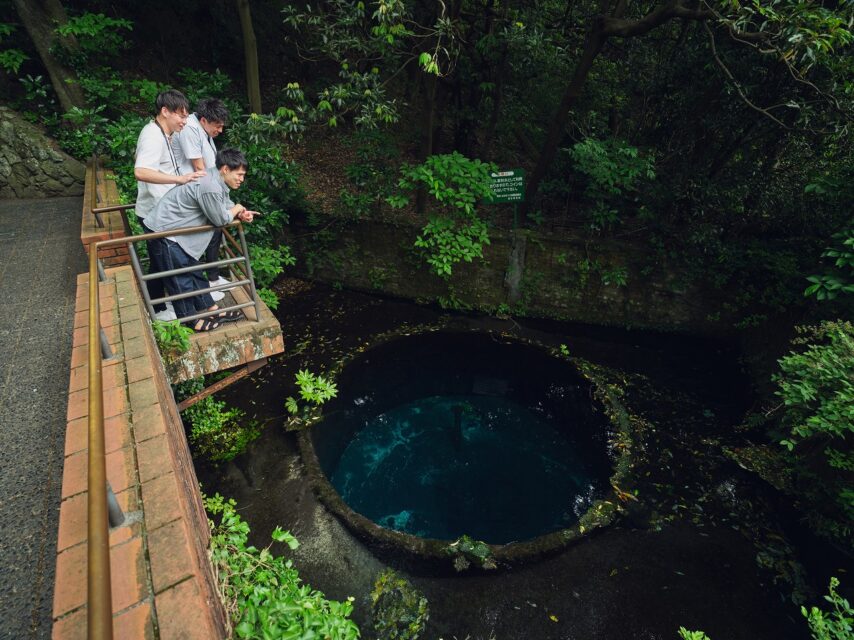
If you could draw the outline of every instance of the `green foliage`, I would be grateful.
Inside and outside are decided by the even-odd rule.
[[[494,164],[469,159],[455,151],[451,154],[430,156],[422,165],[404,167],[398,185],[406,193],[422,188],[431,196],[439,208],[432,215],[415,242],[416,247],[425,250],[427,261],[435,274],[445,279],[451,277],[453,265],[462,261],[470,262],[483,256],[483,246],[490,244],[487,223],[478,216],[476,210],[477,202],[491,195],[490,172],[497,170]],[[409,201],[407,196],[401,194],[387,198],[389,205],[398,208],[405,206]]]
[[[250,245],[249,250],[253,274],[257,285],[262,288],[270,286],[283,271],[285,266],[293,266],[296,262],[288,246],[269,247]]]
[[[795,467],[808,494],[812,496],[810,504],[820,515],[818,531],[841,539],[849,536],[854,515],[854,492],[850,480],[854,464],[851,441],[854,436],[854,326],[849,322],[825,322],[818,326],[801,329],[804,336],[798,342],[807,344],[804,350],[791,353],[780,360],[780,373],[773,377],[778,386],[776,394],[782,399],[784,410],[780,421],[790,434],[781,443],[795,455]],[[835,498],[836,509],[821,496],[827,492]]]
[[[836,242],[835,246],[828,248],[823,252],[822,257],[832,259],[835,272],[819,275],[812,275],[807,278],[812,284],[804,291],[804,295],[809,296],[813,295],[819,300],[831,300],[841,293],[848,294],[854,293],[854,226],[832,236]]]
[[[234,637],[244,639],[260,639],[301,640],[311,638],[330,640],[356,640],[360,634],[357,626],[349,617],[352,612],[352,597],[343,602],[327,600],[323,593],[303,583],[291,560],[271,554],[269,547],[260,550],[248,544],[249,527],[238,514],[234,500],[226,500],[218,494],[212,497],[204,497],[205,508],[211,516],[211,533],[210,556],[218,578],[220,591],[233,624]],[[272,540],[286,544],[290,550],[298,549],[298,541],[288,532],[277,527],[272,534]]]
[[[193,108],[200,99],[214,97],[223,101],[232,117],[236,116],[244,110],[233,92],[231,78],[217,68],[212,72],[197,69],[185,68],[180,70],[177,74],[181,81],[181,88]]]
[[[805,607],[801,607],[801,613],[807,619],[813,640],[854,640],[854,611],[848,601],[840,595],[836,590],[840,583],[836,577],[831,577],[829,587],[829,594],[823,597],[832,607],[831,611],[827,612],[815,606],[808,611]]]
[[[637,148],[612,140],[603,141],[592,138],[587,138],[571,147],[569,153],[576,170],[588,177],[584,195],[591,203],[592,228],[598,230],[610,227],[618,221],[620,208],[642,184],[655,178],[654,162],[651,157],[642,156]]]
[[[454,566],[457,571],[462,571],[468,568],[472,563],[481,568],[486,569],[495,569],[497,566],[492,555],[492,551],[487,543],[474,539],[467,535],[463,535],[445,548],[446,553],[452,557]]]
[[[429,618],[428,601],[411,583],[389,568],[378,575],[371,593],[371,607],[373,627],[377,640],[417,640],[421,635]]]
[[[703,631],[689,631],[684,627],[680,627],[678,632],[681,639],[684,640],[711,640]]]
[[[299,396],[307,404],[303,405],[301,418],[296,417],[300,412],[299,402],[294,397],[287,397],[285,403],[286,409],[295,419],[309,419],[309,413],[337,395],[337,385],[320,374],[315,374],[307,370],[299,370],[295,377],[295,381],[299,389]]]
[[[70,125],[62,128],[58,135],[58,140],[64,149],[72,155],[78,158],[83,159],[95,154],[102,154],[106,149],[107,142],[103,133],[108,120],[101,114],[106,108],[102,105],[95,108],[82,109],[78,107],[72,107],[62,118]]]
[[[183,414],[190,424],[189,440],[195,451],[203,457],[213,462],[223,462],[231,460],[244,451],[248,445],[260,435],[261,431],[256,421],[245,421],[245,412],[237,408],[228,408],[224,401],[215,400],[211,395],[185,409]]]
[[[247,238],[254,244],[271,244],[275,235],[288,221],[287,210],[304,207],[304,195],[298,183],[299,171],[295,162],[285,160],[282,154],[284,135],[277,118],[253,114],[243,119],[236,117],[227,130],[228,144],[242,150],[249,164],[249,174],[240,191],[240,201],[251,204],[250,209],[261,211],[264,215],[245,227]]]
[[[80,49],[88,59],[94,56],[117,56],[128,44],[122,31],[132,31],[133,25],[129,20],[111,18],[102,14],[96,14],[85,12],[79,16],[69,18],[67,22],[57,27],[56,32],[62,36],[73,36],[76,40]]]
[[[279,308],[280,300],[276,292],[268,288],[258,288],[257,291],[259,297],[270,309],[275,310]]]
[[[161,353],[165,356],[175,355],[184,353],[190,348],[190,337],[194,333],[193,329],[182,324],[179,320],[167,321],[154,320],[151,325],[155,340]]]
[[[0,66],[7,74],[17,74],[21,66],[29,57],[22,50],[15,48],[11,48],[0,51]],[[15,31],[15,25],[7,23],[0,23],[0,44],[10,35]]]

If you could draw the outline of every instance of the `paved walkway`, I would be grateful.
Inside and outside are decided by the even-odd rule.
[[[58,520],[66,419],[66,408],[77,275],[88,268],[79,237],[82,200],[76,197],[45,200],[0,200],[0,323],[0,587],[1,639],[50,638]]]

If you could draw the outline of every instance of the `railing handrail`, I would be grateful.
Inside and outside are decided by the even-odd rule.
[[[89,376],[88,459],[88,529],[87,552],[88,567],[87,576],[87,635],[90,640],[112,640],[112,609],[107,500],[107,486],[103,413],[102,364],[100,345],[100,329],[98,261],[98,242],[90,247],[89,282],[89,334],[88,357]]]
[[[88,357],[89,379],[88,457],[87,626],[88,640],[113,640],[112,607],[109,544],[109,523],[103,409],[103,395],[99,284],[103,268],[98,258],[99,250],[127,244],[134,262],[133,267],[150,312],[151,302],[145,289],[145,281],[140,278],[141,270],[133,243],[141,241],[192,234],[217,228],[213,224],[116,238],[92,243],[89,250],[89,338]],[[241,309],[255,304],[256,316],[260,321],[259,304],[243,229],[240,221],[233,221],[223,227],[237,227],[243,256],[239,261],[242,265],[230,258],[222,261],[246,269],[243,280],[211,289],[222,289],[250,284],[253,301],[232,306],[227,309]],[[185,317],[185,321],[222,313],[223,309]],[[189,296],[179,293],[174,300]],[[197,270],[203,269],[206,263],[201,263]],[[161,300],[174,299],[169,295]],[[230,241],[237,244],[229,234]],[[163,278],[172,272],[166,271]]]

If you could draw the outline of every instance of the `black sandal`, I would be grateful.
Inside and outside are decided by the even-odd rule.
[[[203,323],[197,329],[196,325],[198,321],[194,321],[186,325],[197,332],[203,332],[212,331],[221,327],[223,323],[216,317],[205,317],[207,318],[198,319]]]
[[[241,311],[237,310],[227,311],[215,317],[221,323],[237,322],[243,319],[244,315]]]

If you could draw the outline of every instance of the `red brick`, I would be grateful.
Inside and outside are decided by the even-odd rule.
[[[57,555],[56,576],[54,591],[54,604],[53,613],[54,617],[58,617],[85,604],[87,596],[87,550],[86,545],[77,545]]]
[[[214,603],[206,603],[197,583],[197,578],[185,581],[157,595],[155,600],[161,640],[209,640],[216,637],[213,631],[213,627],[207,613],[208,609]]]
[[[112,547],[110,551],[112,605],[114,611],[120,611],[127,608],[144,599],[149,594],[146,585],[146,568],[142,542],[142,538],[134,538],[126,543]]]
[[[133,457],[133,447],[127,447],[112,452],[106,455],[106,467],[107,479],[114,492],[120,492],[137,483],[136,472]]]
[[[135,441],[139,443],[156,436],[166,433],[166,425],[160,405],[154,404],[138,410],[134,410],[132,414],[133,430]]]
[[[182,517],[181,499],[175,473],[172,472],[142,484],[142,496],[144,515],[146,527],[151,530]]]
[[[153,587],[156,594],[195,574],[195,562],[183,520],[177,520],[159,528],[148,532],[148,544]]]
[[[126,361],[127,377],[128,383],[134,383],[154,376],[154,368],[150,358],[146,356],[130,359]]]
[[[87,612],[84,607],[58,620],[54,621],[52,631],[52,640],[82,640],[86,638],[87,632]]]
[[[89,397],[88,388],[82,390],[73,392],[69,394],[67,408],[67,422],[75,419],[89,415],[89,406],[88,408]]]
[[[83,451],[67,457],[66,456],[64,463],[62,489],[62,498],[66,498],[79,493],[86,491],[88,484],[88,451]]]
[[[172,467],[172,461],[168,441],[166,435],[163,435],[147,440],[138,444],[136,448],[140,482],[144,483],[171,471]]]
[[[154,640],[153,616],[150,603],[144,602],[139,605],[125,611],[115,617],[113,622],[114,636],[115,640]]]
[[[103,390],[103,414],[104,418],[108,418],[114,416],[124,413],[129,409],[127,399],[127,390],[125,386],[108,388],[105,384]]]
[[[87,540],[88,504],[88,493],[83,492],[62,501],[60,508],[58,537],[57,544],[57,551],[61,551]]]

